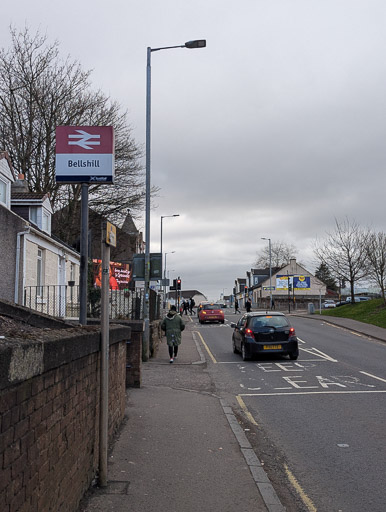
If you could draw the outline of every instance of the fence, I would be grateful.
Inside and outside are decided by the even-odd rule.
[[[29,286],[24,288],[24,305],[29,308],[52,316],[63,318],[78,318],[80,306],[79,295],[79,286],[57,285],[49,285],[45,286]],[[134,290],[109,290],[109,307],[111,319],[143,319],[143,305],[144,293],[142,289]],[[88,303],[88,315],[96,318],[100,318],[100,289],[94,288],[89,290]],[[159,298],[156,293],[151,302],[151,320],[159,318]]]

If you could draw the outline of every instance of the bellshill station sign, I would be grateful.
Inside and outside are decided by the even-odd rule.
[[[112,126],[58,126],[56,129],[56,183],[71,183],[110,184],[114,182],[114,131]]]

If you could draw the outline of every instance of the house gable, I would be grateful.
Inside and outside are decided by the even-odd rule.
[[[4,152],[0,152],[0,203],[4,206],[9,209],[11,208],[11,184],[15,181],[14,172],[10,159],[7,152],[3,151]]]

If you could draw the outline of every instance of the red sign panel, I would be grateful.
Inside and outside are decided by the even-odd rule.
[[[67,126],[60,126],[56,128],[56,153],[59,154],[75,153],[80,154],[114,154],[114,145],[113,126],[83,126],[79,127]]]

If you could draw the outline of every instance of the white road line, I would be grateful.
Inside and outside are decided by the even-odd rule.
[[[310,348],[311,349],[300,348],[300,350],[302,350],[315,356],[316,355],[320,355],[320,357],[329,361],[334,362],[339,362],[335,359],[334,359],[323,352],[314,347]]]
[[[362,371],[359,372],[361,373],[368,376],[381,381],[386,383],[386,379],[381,378],[366,372]]]
[[[304,344],[307,342],[303,340],[298,337],[297,336],[298,341],[299,341]]]
[[[273,396],[296,395],[309,395],[332,394],[357,394],[380,393],[386,393],[386,390],[373,390],[369,391],[365,390],[360,390],[356,391],[321,391],[305,392],[301,392],[275,393],[264,393],[258,394],[260,393],[252,394],[240,394],[240,396],[258,397],[261,396]]]

